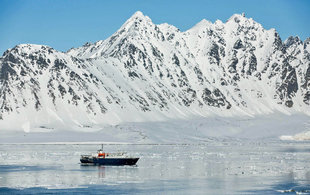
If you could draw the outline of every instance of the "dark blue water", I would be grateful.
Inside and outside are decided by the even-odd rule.
[[[304,142],[275,142],[271,143],[255,142],[229,142],[217,143],[174,145],[104,145],[104,150],[108,152],[125,151],[134,156],[141,157],[136,166],[107,167],[101,166],[80,166],[79,161],[80,155],[96,152],[98,145],[0,145],[0,194],[136,194],[267,194],[295,194],[299,193],[310,194],[310,143]]]

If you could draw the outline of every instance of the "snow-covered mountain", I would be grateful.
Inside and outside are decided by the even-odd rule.
[[[131,121],[151,121],[166,120],[170,118],[188,118],[200,116],[217,115],[225,116],[269,114],[275,112],[291,113],[298,112],[310,114],[310,38],[303,41],[296,37],[290,37],[283,42],[275,29],[266,30],[251,18],[247,18],[243,15],[235,14],[224,23],[218,20],[214,23],[203,20],[190,29],[184,32],[169,24],[154,25],[151,19],[137,11],[120,29],[107,39],[92,43],[87,43],[81,47],[64,52],[57,51],[47,46],[28,44],[22,44],[6,51],[0,59],[0,129],[23,129],[27,131],[34,129],[63,128],[71,129],[97,127]]]

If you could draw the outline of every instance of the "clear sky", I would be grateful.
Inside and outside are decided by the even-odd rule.
[[[78,47],[82,45],[86,42],[93,42],[105,39],[111,35],[133,14],[138,10],[150,17],[155,24],[158,24],[166,22],[175,26],[183,31],[187,30],[203,19],[206,19],[213,22],[218,18],[224,22],[235,13],[245,13],[247,17],[251,17],[255,20],[263,25],[265,29],[276,28],[283,40],[291,35],[295,36],[297,35],[303,40],[310,36],[310,0],[198,0],[0,0],[0,56],[7,49],[22,43],[30,43],[48,45],[58,50],[65,51],[73,47]]]

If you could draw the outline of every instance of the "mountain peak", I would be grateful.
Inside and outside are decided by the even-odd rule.
[[[14,48],[10,49],[7,49],[9,50],[5,51],[3,55],[5,55],[10,52],[19,53],[28,53],[41,52],[49,50],[50,51],[54,49],[50,47],[45,45],[33,44],[20,44],[18,46],[17,44]]]
[[[150,21],[152,20],[147,16],[145,15],[140,11],[135,12],[129,19],[128,19],[126,23],[129,21],[135,21],[139,20],[139,21],[143,20]]]
[[[245,17],[245,13],[241,13],[243,14],[234,14],[226,21],[228,22],[233,21],[237,23],[239,23],[241,21],[249,19]]]
[[[298,44],[296,45],[302,44],[302,42],[298,36],[290,36],[284,41],[284,45],[286,45],[286,47],[289,47],[294,44]]]
[[[132,26],[136,28],[137,27],[143,25],[145,25],[152,24],[152,20],[147,16],[146,16],[140,11],[135,12],[125,23],[124,23],[120,29],[130,29]]]
[[[143,13],[141,11],[137,11],[130,17],[143,17],[141,18],[145,17]]]
[[[244,13],[241,14],[235,14],[233,15],[226,21],[225,26],[230,26],[228,27],[232,29],[239,28],[241,26],[243,27],[241,28],[246,28],[246,29],[250,28],[251,29],[255,29],[255,31],[263,31],[265,30],[263,26],[259,23],[257,22],[252,18],[247,18]]]

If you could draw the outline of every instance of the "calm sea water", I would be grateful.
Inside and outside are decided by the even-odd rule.
[[[108,152],[127,151],[130,155],[141,157],[136,166],[123,166],[119,167],[107,166],[80,166],[79,161],[80,155],[94,153],[101,146],[95,145],[55,145],[51,144],[37,145],[0,145],[0,194],[62,194],[66,193],[75,194],[173,194],[292,194],[300,193],[310,194],[310,142],[285,142],[275,141],[271,142],[257,141],[229,141],[214,141],[201,144],[133,145],[104,145],[104,150]]]

